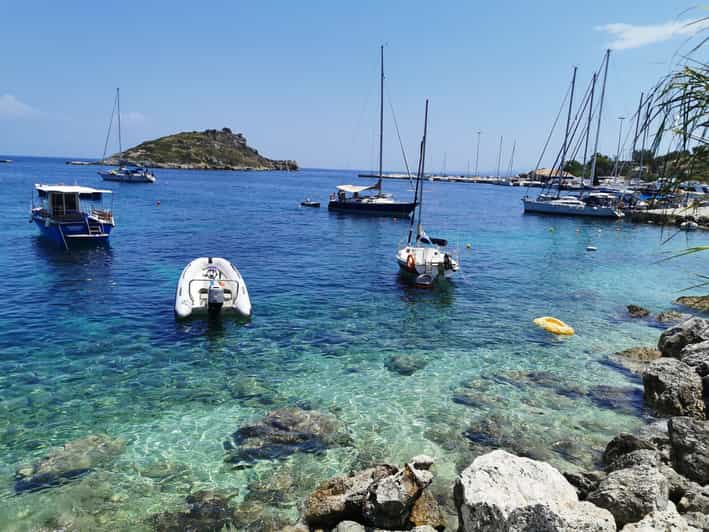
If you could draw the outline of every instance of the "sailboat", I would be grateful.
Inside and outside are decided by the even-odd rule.
[[[561,196],[561,191],[564,179],[568,175],[564,170],[568,150],[586,107],[588,104],[588,126],[586,132],[586,140],[590,133],[593,99],[596,77],[595,73],[588,93],[582,104],[576,120],[572,123],[571,119],[577,68],[574,66],[572,78],[566,126],[562,148],[557,158],[558,166],[554,165],[549,176],[549,185],[535,198],[531,198],[527,195],[522,199],[525,213],[530,212],[537,213],[595,217],[616,219],[624,216],[623,212],[618,208],[616,197],[611,194],[599,193],[591,193],[583,195],[574,195],[570,194]],[[595,146],[591,169],[591,176],[595,185],[597,185],[596,168],[596,159],[598,152],[598,144],[610,51],[607,49],[604,60],[605,70],[598,114],[598,124],[596,130]],[[552,190],[556,182],[556,191]]]
[[[402,273],[414,277],[417,286],[426,287],[431,287],[438,278],[451,278],[459,269],[459,261],[446,251],[447,240],[430,237],[426,234],[422,224],[423,184],[427,131],[428,109],[428,100],[426,100],[425,111],[424,131],[421,143],[414,201],[414,216],[410,219],[407,241],[397,252],[396,259]],[[414,238],[414,224],[416,225]]]
[[[364,186],[345,184],[336,186],[337,191],[331,194],[328,205],[329,211],[358,214],[399,217],[408,217],[414,209],[414,203],[396,201],[391,194],[382,193],[382,184],[383,174],[382,170],[383,152],[384,75],[384,62],[383,45],[380,50],[380,96],[379,131],[379,156],[378,179],[374,185]],[[376,191],[376,194],[361,195],[362,193],[371,190]]]
[[[122,151],[120,100],[120,89],[117,88],[114,106],[109,125],[102,161],[106,160],[106,154],[112,126],[114,114],[117,116],[118,126],[119,154],[118,153],[119,168],[110,170],[102,170],[97,173],[106,181],[112,181],[132,183],[153,183],[157,180],[151,169],[122,161],[123,149]]]

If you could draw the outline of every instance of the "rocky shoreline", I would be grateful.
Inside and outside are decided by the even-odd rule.
[[[654,316],[640,306],[628,305],[629,319],[643,319],[670,326],[661,333],[656,347],[633,347],[612,355],[612,362],[642,377],[643,406],[656,416],[638,431],[618,434],[608,442],[593,469],[561,471],[528,451],[523,438],[512,435],[496,437],[495,419],[485,419],[484,425],[471,428],[464,436],[484,450],[468,463],[460,465],[453,485],[434,485],[435,458],[420,454],[400,465],[364,460],[348,474],[333,477],[312,488],[311,494],[297,503],[298,520],[270,507],[292,504],[292,493],[299,481],[297,470],[248,483],[245,496],[204,489],[190,492],[181,508],[161,511],[146,517],[141,527],[158,531],[218,531],[223,530],[313,532],[459,531],[640,532],[660,531],[709,532],[709,320],[671,310]],[[260,419],[241,425],[224,443],[224,466],[237,470],[251,467],[260,461],[279,461],[298,453],[323,454],[355,445],[346,427],[333,415],[305,407],[287,406],[272,410]],[[13,485],[17,495],[88,482],[120,457],[126,442],[98,433],[67,443],[33,463],[17,467]],[[542,386],[571,399],[583,397],[614,409],[635,408],[610,388],[561,385],[543,372],[522,372],[498,376],[520,385]],[[385,368],[406,378],[425,367],[425,360],[395,355],[385,362]],[[481,380],[460,387],[451,399],[466,405],[478,406]],[[258,397],[261,392],[255,383],[234,387],[234,397]],[[704,310],[707,298],[689,296],[677,303]],[[141,471],[147,477],[169,478],[179,471]],[[71,529],[71,522],[50,521],[43,530]],[[115,493],[108,500],[122,501]]]

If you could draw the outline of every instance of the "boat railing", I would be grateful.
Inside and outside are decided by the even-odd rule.
[[[112,213],[110,209],[104,209],[92,208],[90,214],[95,217],[103,221],[107,222],[111,222],[113,219]]]

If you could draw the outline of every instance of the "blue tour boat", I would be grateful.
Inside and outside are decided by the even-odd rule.
[[[30,223],[34,221],[43,236],[67,248],[71,243],[84,242],[106,242],[115,224],[111,208],[103,207],[103,200],[106,195],[112,197],[112,191],[74,185],[57,185],[35,184],[38,202],[33,198],[30,216]]]

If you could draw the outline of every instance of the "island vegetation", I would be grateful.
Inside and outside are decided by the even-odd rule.
[[[186,169],[249,170],[297,170],[299,165],[293,160],[275,160],[264,157],[255,149],[249,146],[243,134],[234,133],[227,127],[220,130],[210,129],[202,131],[183,132],[144,142],[119,154],[116,154],[100,162],[107,165],[117,165],[121,163],[130,163],[148,167]]]

